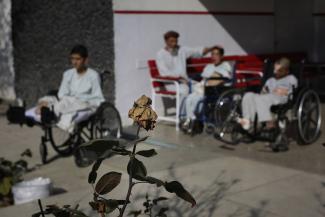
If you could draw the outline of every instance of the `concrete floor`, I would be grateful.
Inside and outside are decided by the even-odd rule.
[[[263,143],[241,144],[231,149],[224,149],[222,144],[210,136],[203,134],[193,138],[176,131],[174,127],[166,124],[159,124],[146,142],[138,146],[139,149],[155,148],[159,154],[152,158],[141,158],[147,167],[149,175],[166,180],[180,180],[194,196],[198,202],[197,206],[191,209],[189,204],[185,203],[166,193],[161,189],[156,190],[153,186],[137,186],[131,198],[136,200],[135,208],[139,208],[147,191],[152,195],[164,195],[172,199],[166,204],[171,209],[167,216],[206,216],[231,217],[238,216],[257,217],[272,216],[316,217],[325,215],[325,185],[325,148],[321,145],[325,140],[324,134],[315,144],[307,146],[299,146],[293,142],[290,147],[290,151],[283,153],[274,153],[265,148]],[[48,164],[39,166],[40,159],[38,152],[41,130],[37,128],[31,128],[8,125],[4,118],[0,118],[0,156],[15,160],[24,149],[29,148],[34,152],[33,158],[29,161],[31,166],[38,166],[36,170],[25,175],[26,179],[38,176],[50,177],[55,187],[67,192],[42,200],[46,204],[80,204],[81,209],[93,216],[97,216],[90,211],[88,204],[92,197],[92,188],[87,183],[87,178],[90,168],[76,168],[72,157],[59,158]],[[26,204],[0,209],[0,217],[29,216],[38,209],[36,201]],[[119,155],[106,160],[100,169],[101,174],[110,171],[125,171],[127,159]],[[124,172],[120,186],[107,196],[107,197],[122,199],[126,192],[127,176]],[[54,152],[50,152],[53,157]]]

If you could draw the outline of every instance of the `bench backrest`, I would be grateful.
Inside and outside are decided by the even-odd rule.
[[[160,74],[155,60],[148,60],[149,71],[150,73],[151,78],[156,78],[161,75]],[[159,82],[152,82],[153,88],[164,87],[164,84]]]
[[[224,57],[224,61],[233,62],[234,69],[233,73],[234,87],[238,88],[254,86],[260,86],[264,83],[265,77],[263,74],[266,70],[266,60],[270,60],[274,61],[282,57],[288,57],[291,61],[295,62],[299,62],[304,59],[306,59],[306,53],[300,52],[295,53],[283,53],[271,54],[249,55],[233,55]],[[187,72],[190,77],[194,77],[198,75],[203,72],[204,67],[208,64],[212,62],[210,57],[205,57],[203,58],[191,58],[187,60]],[[148,60],[149,71],[152,78],[160,76],[155,60]],[[157,82],[153,82],[153,87],[160,87],[165,86],[161,83]]]

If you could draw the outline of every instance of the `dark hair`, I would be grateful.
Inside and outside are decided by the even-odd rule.
[[[179,37],[179,33],[175,31],[171,31],[173,30],[166,32],[164,35],[164,39],[166,40],[172,37],[173,38],[178,38]]]
[[[221,56],[225,56],[224,55],[225,52],[223,47],[219,46],[216,46],[212,47],[211,51],[216,50],[218,50],[221,55]]]
[[[75,54],[79,54],[81,57],[86,58],[88,57],[88,52],[87,48],[83,45],[82,45],[78,44],[80,45],[75,45],[72,49],[70,53],[70,55]]]

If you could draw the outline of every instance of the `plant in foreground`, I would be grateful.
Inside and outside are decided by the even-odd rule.
[[[170,193],[174,193],[179,197],[188,202],[191,203],[192,207],[196,205],[196,201],[188,191],[183,186],[179,181],[164,181],[148,175],[147,170],[142,161],[138,159],[139,156],[146,157],[152,157],[158,154],[154,149],[136,151],[138,143],[145,141],[148,137],[148,136],[134,140],[129,144],[133,145],[132,151],[128,150],[120,145],[118,140],[106,139],[99,139],[88,142],[78,147],[85,153],[90,156],[95,157],[96,161],[93,165],[88,177],[88,183],[91,184],[94,190],[93,196],[93,200],[89,203],[93,210],[97,211],[99,215],[103,217],[117,210],[118,212],[118,217],[122,217],[125,216],[126,208],[132,202],[130,200],[132,192],[134,186],[140,184],[152,184],[163,188]],[[122,173],[113,171],[111,171],[103,175],[96,183],[97,177],[97,172],[101,164],[112,153],[130,158],[127,165],[128,181],[128,187],[125,198],[121,199],[115,199],[104,197],[120,184]],[[157,114],[151,107],[152,100],[144,95],[135,102],[128,115],[135,123],[138,127],[137,134],[138,138],[141,127],[147,131],[153,130],[155,126],[157,118]],[[150,201],[148,196],[144,205],[145,209],[143,214],[154,217],[162,217],[166,216],[167,207],[161,208],[159,212],[154,215],[152,211],[153,207],[160,201],[168,199],[163,197],[160,197]],[[70,208],[68,210],[69,216],[82,217],[87,216],[75,210],[74,208],[73,213]],[[128,215],[138,216],[142,213],[141,209],[138,211],[131,211]],[[58,209],[60,210],[67,211],[65,207]]]
[[[21,159],[18,160],[14,162],[8,160],[3,158],[0,158],[0,207],[12,205],[13,203],[12,186],[17,183],[21,181],[22,181],[22,175],[28,171],[28,164],[26,160],[23,158],[28,157],[32,157],[32,152],[28,149],[21,153]]]

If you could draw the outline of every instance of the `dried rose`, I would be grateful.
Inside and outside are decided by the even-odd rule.
[[[128,116],[133,119],[133,121],[137,122],[139,126],[147,130],[153,130],[155,126],[156,121],[158,117],[156,113],[151,107],[152,100],[148,97],[144,95],[143,95],[138,99],[136,100],[133,106],[134,107],[129,110]]]

